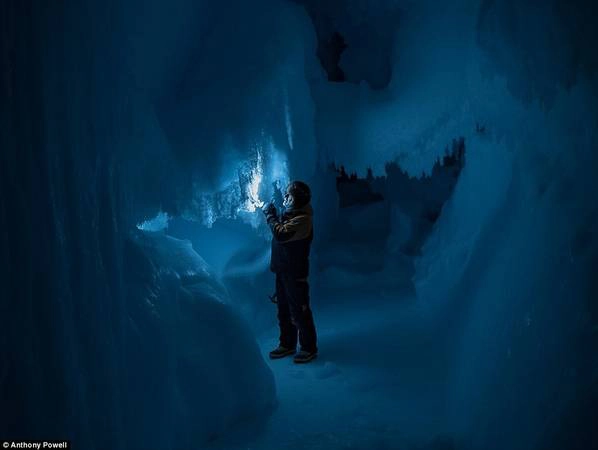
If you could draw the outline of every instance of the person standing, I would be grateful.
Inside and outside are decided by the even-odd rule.
[[[271,203],[262,208],[272,233],[272,241],[270,270],[276,274],[276,292],[280,333],[279,346],[268,354],[272,360],[294,355],[294,363],[306,363],[316,358],[318,352],[316,331],[310,304],[308,279],[309,271],[309,256],[313,235],[311,193],[309,186],[302,181],[294,181],[289,184],[283,198],[284,212],[279,216],[275,204]],[[296,352],[298,341],[300,346],[300,352]]]

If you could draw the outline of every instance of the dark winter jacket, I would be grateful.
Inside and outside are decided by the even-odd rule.
[[[307,278],[309,271],[309,258],[311,243],[313,239],[313,232],[312,219],[313,211],[311,205],[308,204],[300,208],[288,210],[278,217],[274,208],[267,215],[267,220],[273,235],[270,267],[272,272],[289,274],[301,278]]]

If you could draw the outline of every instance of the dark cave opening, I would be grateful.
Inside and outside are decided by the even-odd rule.
[[[318,36],[318,41],[317,56],[327,74],[328,81],[335,82],[343,82],[347,80],[343,71],[339,66],[340,59],[343,52],[347,47],[344,39],[341,34],[335,31],[327,37]]]

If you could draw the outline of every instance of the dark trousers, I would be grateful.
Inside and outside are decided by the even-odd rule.
[[[312,312],[309,305],[309,285],[306,279],[297,280],[294,276],[281,273],[276,273],[276,288],[278,303],[278,317],[280,332],[280,345],[287,348],[295,348],[297,345],[297,335],[299,338],[299,342],[301,349],[309,352],[317,352],[317,337]]]

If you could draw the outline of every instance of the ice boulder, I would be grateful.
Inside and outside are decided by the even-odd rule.
[[[173,238],[161,232],[135,231],[128,240],[125,254],[128,320],[127,333],[127,403],[125,420],[132,440],[126,448],[161,449],[194,448],[220,435],[238,423],[251,420],[259,422],[268,416],[276,401],[274,379],[259,350],[254,336],[229,301],[227,291],[212,275],[206,263],[192,247],[190,242]]]

